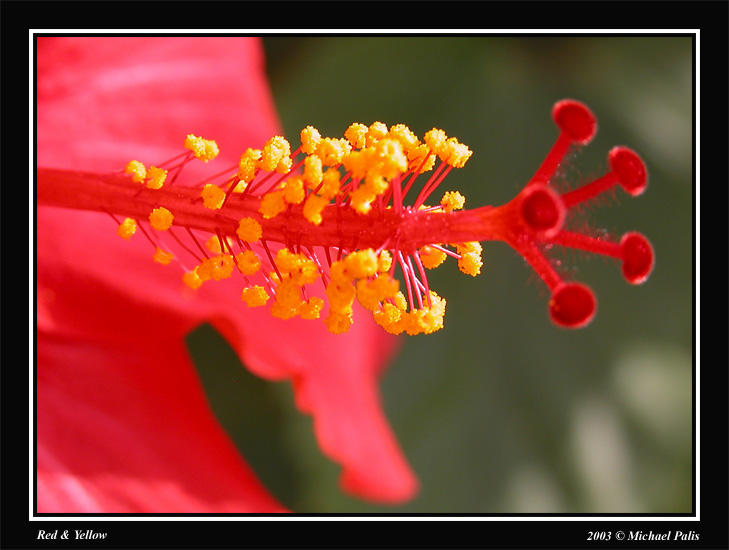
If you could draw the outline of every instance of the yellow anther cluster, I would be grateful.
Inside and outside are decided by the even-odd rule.
[[[480,242],[475,241],[473,242],[460,243],[456,245],[457,251],[462,257],[458,260],[458,268],[464,273],[473,276],[478,275],[483,264],[482,255],[482,246]]]
[[[255,242],[262,238],[262,227],[255,219],[248,217],[239,220],[239,225],[236,231],[237,234],[240,239],[245,242]]]
[[[308,155],[314,154],[321,140],[321,135],[317,129],[311,126],[308,126],[301,131],[300,136],[302,147],[302,152]]]
[[[207,162],[215,158],[220,153],[216,142],[212,140],[208,140],[189,133],[184,143],[184,147],[192,152],[197,159]]]
[[[443,328],[443,321],[445,313],[446,301],[434,292],[430,290],[430,305],[424,303],[422,308],[406,311],[406,302],[402,293],[398,293],[396,299],[391,302],[385,303],[382,309],[373,311],[374,320],[387,331],[393,334],[398,334],[405,332],[410,335],[423,334],[428,334]]]
[[[163,207],[158,207],[151,212],[149,218],[150,223],[154,229],[161,231],[167,230],[171,227],[174,217],[172,213],[167,209]]]
[[[275,296],[275,302],[271,308],[272,315],[279,318],[288,319],[297,316],[307,319],[317,319],[323,306],[323,299],[316,297],[311,297],[305,300],[302,296],[304,286],[313,283],[319,276],[319,271],[315,262],[304,254],[294,252],[286,248],[281,248],[276,255],[275,261],[277,273],[272,274],[272,280],[276,283]]]
[[[261,262],[259,258],[253,250],[245,250],[235,256],[236,264],[243,275],[252,275],[258,272],[261,267]]]
[[[147,172],[147,187],[151,189],[160,189],[163,185],[166,179],[167,175],[167,170],[162,169],[155,166],[151,166]]]
[[[444,131],[439,129],[434,128],[425,134],[424,139],[429,148],[444,162],[453,167],[458,168],[463,167],[473,152],[465,145],[460,143],[456,138],[448,138]]]
[[[163,265],[167,265],[171,262],[174,257],[173,253],[169,252],[157,247],[154,254],[153,259],[154,261]]]
[[[132,174],[132,181],[136,183],[143,183],[146,177],[146,168],[144,164],[136,160],[132,160],[126,165],[125,169],[125,173]]]
[[[209,251],[216,255],[225,252],[224,248],[226,247],[230,248],[232,246],[232,242],[230,238],[226,238],[221,242],[221,238],[215,235],[210,237],[206,243],[205,246]]]
[[[329,299],[329,312],[325,322],[330,332],[337,334],[347,332],[352,323],[353,305],[355,296],[364,307],[373,311],[380,307],[383,302],[393,298],[398,291],[399,285],[398,281],[391,278],[384,268],[389,268],[391,263],[391,257],[388,252],[382,260],[371,248],[353,252],[341,259],[332,263],[330,272],[331,280],[327,286],[326,293]]]
[[[440,266],[446,260],[446,253],[439,249],[432,246],[426,245],[419,250],[420,259],[426,269],[433,269]]]
[[[262,156],[262,151],[258,149],[254,149],[248,148],[244,154],[241,157],[239,162],[238,177],[243,183],[250,183],[256,176],[259,170],[259,162]]]
[[[286,139],[281,136],[274,136],[264,146],[261,157],[259,161],[259,167],[266,172],[271,172],[275,171],[279,173],[287,173],[291,170],[292,164],[290,144]]]
[[[131,237],[136,231],[137,227],[137,221],[131,218],[126,218],[118,227],[117,233],[121,237],[128,241]]]
[[[213,210],[221,208],[225,200],[226,192],[215,184],[206,184],[201,191],[201,195],[205,207]]]
[[[217,281],[231,277],[234,266],[234,259],[232,255],[224,253],[210,258],[205,258],[197,267],[196,271],[199,278],[203,281],[212,279]]]
[[[458,210],[463,208],[465,204],[465,197],[456,191],[451,192],[446,192],[441,200],[441,204],[444,208],[444,212],[450,212],[454,210]]]
[[[286,209],[286,203],[284,197],[284,190],[280,189],[264,194],[261,200],[259,211],[265,219],[269,219],[273,218]]]
[[[257,285],[250,287],[243,288],[241,299],[250,307],[264,306],[270,297],[264,288],[259,285]]]
[[[202,285],[203,281],[200,277],[197,272],[197,265],[192,271],[188,271],[183,274],[183,282],[189,287],[194,290],[198,288]]]

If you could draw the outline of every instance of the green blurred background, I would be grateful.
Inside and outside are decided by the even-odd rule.
[[[351,122],[405,123],[420,136],[435,125],[469,146],[475,152],[464,169],[451,172],[440,190],[461,190],[469,207],[507,202],[534,173],[558,134],[549,116],[554,101],[568,97],[588,103],[599,120],[598,136],[571,164],[572,185],[604,173],[608,149],[622,143],[642,155],[651,174],[647,193],[633,200],[618,190],[616,199],[588,210],[590,224],[618,235],[635,228],[650,237],[657,256],[654,274],[644,286],[632,287],[624,283],[617,263],[575,252],[564,257],[575,278],[591,286],[599,299],[598,315],[589,327],[575,332],[556,329],[547,318],[547,291],[512,250],[502,243],[485,243],[482,275],[473,278],[460,274],[453,260],[429,274],[430,285],[449,301],[444,330],[433,335],[408,338],[381,383],[386,415],[423,487],[418,497],[402,507],[375,506],[347,496],[337,487],[340,468],[321,455],[314,440],[310,418],[296,412],[290,384],[271,384],[242,374],[240,364],[213,330],[204,326],[188,339],[215,412],[267,486],[293,511],[305,513],[687,513],[692,511],[693,184],[692,180],[693,46],[691,37],[540,37],[429,36],[379,37],[268,37],[264,40],[272,89],[287,137],[295,141],[301,128],[313,124],[325,136],[340,137]],[[212,362],[205,350],[209,345],[218,349]]]

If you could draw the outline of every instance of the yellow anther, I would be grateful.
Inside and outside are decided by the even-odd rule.
[[[319,319],[324,303],[322,299],[318,297],[310,297],[306,302],[302,302],[300,306],[299,312],[300,316],[304,319]]]
[[[384,177],[390,179],[406,171],[408,167],[408,162],[401,143],[394,139],[384,138],[375,144],[376,160],[376,169],[374,166],[375,173]]]
[[[428,334],[443,328],[443,320],[445,313],[446,301],[435,293],[434,291],[430,291],[430,296],[431,306],[424,305],[422,309],[417,309],[405,314],[405,329],[408,334],[413,335],[424,333]]]
[[[276,265],[280,273],[289,277],[289,280],[299,287],[313,282],[318,278],[319,274],[318,269],[315,262],[303,254],[291,252],[287,247],[278,250],[276,257]]]
[[[310,189],[316,189],[321,184],[323,176],[321,159],[315,155],[310,155],[305,158],[304,163],[304,178],[307,184]]]
[[[213,184],[206,184],[201,191],[201,195],[205,207],[213,210],[221,208],[225,200],[226,192],[219,187]]]
[[[436,156],[430,152],[429,146],[425,144],[421,144],[410,150],[407,155],[408,159],[408,169],[422,173],[433,169],[435,162]]]
[[[458,268],[464,273],[473,276],[478,275],[483,264],[482,255],[482,246],[480,242],[474,241],[475,242],[460,243],[456,245],[457,251],[462,257],[458,260]]]
[[[408,127],[403,124],[398,124],[391,127],[387,136],[400,142],[405,153],[407,153],[412,149],[421,144],[417,137]]]
[[[378,266],[377,268],[379,272],[388,272],[392,265],[392,257],[391,253],[387,250],[383,250],[378,257]]]
[[[147,187],[151,189],[160,189],[163,185],[166,179],[167,175],[167,170],[162,169],[154,166],[151,166],[147,172]]]
[[[137,228],[137,221],[131,218],[126,218],[119,226],[117,231],[118,235],[126,240],[130,240],[131,236],[135,233]]]
[[[357,179],[361,179],[365,177],[370,164],[372,153],[372,149],[363,149],[361,150],[351,151],[343,157],[342,162],[345,169],[351,173],[352,178]]]
[[[444,212],[450,212],[454,210],[458,210],[463,208],[465,204],[465,197],[456,191],[452,191],[446,192],[441,200],[440,204],[444,206]]]
[[[439,155],[442,160],[454,168],[459,168],[463,167],[472,154],[472,151],[465,145],[458,142],[456,138],[449,138],[445,144]]]
[[[234,260],[232,255],[228,254],[221,254],[214,257],[203,259],[201,263],[197,268],[197,274],[203,281],[211,279],[216,280],[222,280],[231,276],[234,266]]]
[[[216,142],[212,140],[208,140],[189,133],[184,143],[184,147],[192,151],[196,158],[205,162],[213,159],[220,153]]]
[[[351,309],[356,293],[356,289],[351,283],[351,282],[332,279],[326,288],[326,293],[329,300],[329,305],[330,311],[341,312],[345,312]]]
[[[236,231],[237,234],[240,239],[245,242],[254,242],[260,240],[262,236],[262,226],[255,219],[248,217],[239,220],[239,225]]]
[[[284,189],[284,200],[289,204],[299,204],[304,201],[305,196],[304,179],[300,176],[293,176],[286,181]]]
[[[283,190],[277,190],[268,193],[263,196],[261,200],[259,211],[265,219],[271,219],[286,209],[286,204],[284,200],[284,194]]]
[[[368,128],[366,125],[359,123],[352,123],[344,133],[345,137],[355,149],[360,149],[365,147]]]
[[[349,329],[352,324],[352,312],[344,313],[334,312],[330,311],[324,322],[331,333],[336,334],[340,334],[348,332]]]
[[[341,176],[338,170],[330,167],[323,175],[322,184],[318,194],[324,197],[328,200],[339,194],[341,185]]]
[[[434,128],[425,133],[424,140],[427,145],[433,153],[440,155],[443,149],[448,138],[446,134],[443,130]]]
[[[321,135],[317,129],[311,126],[308,126],[300,132],[300,137],[302,145],[301,149],[305,154],[310,155],[315,153],[321,140]]]
[[[174,217],[170,211],[163,207],[158,207],[152,211],[149,217],[149,221],[154,229],[162,231],[169,229],[171,227]]]
[[[274,136],[266,143],[262,151],[262,155],[259,164],[260,168],[265,171],[270,172],[276,171],[280,173],[287,173],[291,170],[292,164],[290,144],[283,136]]]
[[[446,254],[442,250],[426,245],[419,250],[419,255],[424,267],[428,269],[433,269],[441,265],[446,260]]]
[[[154,261],[163,265],[167,265],[171,262],[174,257],[173,253],[166,251],[157,247],[153,259]]]
[[[403,310],[390,303],[385,303],[381,310],[373,310],[373,317],[376,323],[384,328],[388,332],[394,334],[401,334],[405,329],[405,324],[403,321]]]
[[[371,210],[372,202],[377,198],[376,194],[371,191],[364,185],[360,185],[357,189],[350,193],[350,207],[360,214],[366,214]]]
[[[372,280],[360,279],[356,285],[356,296],[361,305],[367,309],[372,311],[379,307],[380,303],[395,296],[399,290],[399,281],[390,277],[388,274],[384,274]]]
[[[315,194],[310,194],[304,202],[303,213],[304,217],[310,222],[315,225],[318,225],[322,223],[322,218],[321,213],[329,202],[329,199]]]
[[[235,256],[236,263],[241,272],[245,275],[252,275],[258,272],[261,266],[261,261],[254,251],[250,250],[245,250]]]
[[[344,260],[346,272],[351,279],[357,279],[366,278],[375,275],[378,267],[378,258],[373,249],[363,249],[350,253]]]
[[[239,162],[238,177],[242,182],[249,183],[255,179],[258,168],[258,163],[262,155],[262,150],[248,148],[244,154],[241,157]]]
[[[136,160],[132,160],[126,165],[125,169],[125,173],[132,174],[132,181],[136,183],[143,183],[146,177],[146,169],[143,163]]]
[[[324,166],[335,166],[341,163],[344,156],[351,151],[351,144],[345,139],[323,138],[317,148],[316,153],[321,159]]]
[[[250,307],[256,307],[264,305],[270,297],[264,288],[258,285],[252,287],[244,288],[242,292],[242,301],[246,303]]]
[[[289,280],[283,280],[277,285],[275,293],[275,302],[271,309],[271,314],[275,317],[283,319],[289,319],[299,314],[301,304],[304,303],[301,297],[301,291],[299,287]]]
[[[203,281],[199,276],[197,272],[197,267],[191,271],[185,272],[183,275],[183,281],[186,285],[194,290],[198,288],[202,285]]]
[[[368,129],[366,137],[366,145],[368,146],[373,145],[386,136],[388,132],[388,128],[384,123],[380,122],[373,122]]]

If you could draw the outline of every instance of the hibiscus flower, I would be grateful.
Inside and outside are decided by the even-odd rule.
[[[380,502],[399,503],[414,497],[418,484],[387,424],[379,403],[378,379],[397,341],[364,315],[347,334],[332,335],[322,323],[276,319],[261,308],[241,307],[239,287],[220,282],[189,296],[180,291],[180,274],[151,261],[149,243],[141,238],[122,243],[108,214],[41,206],[36,211],[37,342],[36,439],[37,513],[262,513],[287,511],[265,489],[215,419],[185,347],[184,336],[203,322],[209,322],[223,334],[252,373],[268,380],[291,380],[300,411],[313,415],[315,434],[324,454],[341,464],[343,488],[355,495]],[[234,162],[247,147],[262,147],[265,140],[281,131],[266,79],[261,43],[255,38],[206,38],[38,37],[37,42],[37,166],[105,173],[117,171],[132,157],[154,162],[177,155],[185,135],[194,134],[217,140],[222,156]],[[185,175],[195,174],[196,167],[190,164]]]

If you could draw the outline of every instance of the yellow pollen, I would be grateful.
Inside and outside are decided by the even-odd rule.
[[[261,262],[258,256],[251,250],[245,250],[235,256],[237,266],[244,275],[252,275],[258,272],[261,266]]]
[[[224,202],[226,194],[224,190],[213,184],[206,184],[201,191],[201,195],[205,207],[213,210],[220,209]]]
[[[242,182],[249,183],[255,179],[258,168],[258,162],[262,155],[262,150],[254,149],[249,148],[241,157],[239,163],[238,177]]]
[[[481,255],[482,253],[482,246],[480,242],[474,241],[475,242],[460,243],[456,245],[457,251],[462,257],[458,260],[458,268],[464,273],[473,276],[479,275],[483,262]]]
[[[162,231],[169,229],[171,227],[174,217],[170,211],[163,207],[158,207],[152,211],[149,217],[149,221],[154,229]]]
[[[260,240],[262,236],[262,227],[255,219],[248,217],[239,220],[239,225],[236,231],[237,234],[243,242],[254,242]]]
[[[378,257],[378,265],[377,270],[380,272],[388,272],[392,265],[392,257],[391,253],[387,250],[383,250]]]
[[[186,285],[194,290],[198,288],[202,285],[203,281],[199,276],[197,272],[197,267],[191,271],[185,272],[183,275],[183,281]]]
[[[171,262],[174,257],[173,253],[165,251],[157,247],[153,259],[154,261],[163,265],[167,265]]]
[[[160,189],[163,185],[166,179],[167,175],[167,170],[162,169],[154,166],[151,166],[147,172],[147,187],[151,189]]]
[[[204,162],[214,159],[219,154],[219,150],[216,142],[212,140],[207,140],[201,137],[196,136],[192,134],[189,134],[184,143],[184,148],[191,150],[196,158]]]
[[[316,189],[321,183],[323,178],[322,165],[321,159],[315,155],[310,155],[305,158],[304,163],[304,178],[307,184],[310,189]]]
[[[293,176],[287,180],[284,189],[284,200],[289,204],[299,204],[304,201],[305,196],[304,179],[299,176]]]
[[[211,279],[216,280],[220,280],[231,277],[234,264],[233,256],[229,254],[221,254],[214,257],[203,259],[201,263],[197,268],[197,274],[203,281]]]
[[[316,153],[321,159],[324,166],[335,166],[341,163],[344,155],[351,151],[351,144],[345,139],[323,138],[317,148]]]
[[[318,319],[324,304],[324,302],[321,298],[317,297],[310,297],[306,302],[302,302],[300,306],[299,315],[304,319]]]
[[[446,254],[442,250],[426,245],[419,250],[420,259],[426,269],[433,269],[441,265],[446,260]]]
[[[242,301],[246,303],[250,307],[256,307],[264,305],[270,298],[268,294],[264,288],[258,285],[252,287],[244,288],[242,292]]]
[[[284,190],[277,190],[268,193],[263,196],[260,203],[259,212],[267,219],[271,219],[286,209],[286,204],[284,198]]]
[[[290,144],[286,139],[281,136],[274,136],[264,146],[259,164],[260,168],[265,171],[270,172],[276,171],[280,173],[287,173],[291,170],[292,164]]]
[[[366,145],[369,146],[373,145],[381,139],[385,138],[388,132],[387,126],[383,123],[378,121],[371,124],[367,131],[366,140]]]
[[[465,204],[465,197],[456,191],[448,192],[445,193],[440,203],[440,204],[444,206],[444,212],[450,212],[454,210],[458,210],[463,208]]]
[[[300,132],[300,137],[302,145],[301,149],[305,154],[310,155],[315,153],[321,140],[321,135],[317,129],[311,126],[308,126]]]
[[[365,125],[360,123],[352,123],[347,129],[344,134],[345,137],[354,148],[360,149],[366,146],[366,136],[369,128]]]
[[[412,131],[408,127],[403,124],[398,124],[391,127],[387,136],[400,142],[405,153],[407,153],[414,148],[420,145],[420,141]]]
[[[331,333],[336,334],[340,334],[348,332],[349,329],[352,324],[352,312],[344,312],[342,313],[330,311],[324,322]]]
[[[126,218],[119,226],[117,231],[118,235],[128,241],[131,237],[136,231],[137,227],[137,221],[131,218]]]
[[[425,144],[421,144],[407,152],[408,160],[408,170],[417,170],[419,174],[433,169],[435,162],[436,156],[430,152],[429,146]]]
[[[439,156],[445,162],[451,166],[457,168],[463,167],[472,154],[472,151],[465,145],[460,143],[454,138],[449,138],[446,142],[444,147]]]
[[[321,214],[325,207],[329,203],[329,199],[315,194],[310,194],[304,202],[303,213],[304,217],[310,222],[315,225],[318,225],[322,223],[322,218]]]
[[[136,183],[143,183],[146,177],[146,169],[143,163],[136,160],[132,160],[126,165],[125,169],[125,173],[132,174],[132,181]]]

